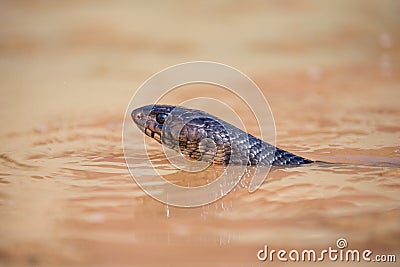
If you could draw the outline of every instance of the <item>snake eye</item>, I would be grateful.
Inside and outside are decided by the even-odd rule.
[[[156,119],[157,123],[162,124],[164,123],[167,116],[167,114],[161,113],[160,113],[156,115]]]

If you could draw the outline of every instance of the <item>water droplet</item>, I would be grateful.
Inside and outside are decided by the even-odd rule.
[[[169,206],[170,205],[166,204],[166,216],[169,217],[170,217],[170,211]]]

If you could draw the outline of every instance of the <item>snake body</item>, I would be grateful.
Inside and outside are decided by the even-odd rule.
[[[187,158],[192,160],[213,162],[215,164],[226,164],[235,163],[244,164],[250,166],[265,166],[272,165],[276,166],[287,165],[296,165],[312,163],[313,161],[296,155],[272,145],[212,115],[200,110],[186,108],[181,106],[159,105],[148,105],[136,109],[132,111],[131,115],[134,122],[145,134],[151,137],[161,144],[180,152]]]

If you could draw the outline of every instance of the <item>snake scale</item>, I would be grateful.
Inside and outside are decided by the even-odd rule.
[[[252,166],[267,166],[271,165],[275,166],[308,164],[314,161],[301,157],[274,146],[212,115],[200,110],[186,108],[181,106],[159,105],[148,105],[132,110],[131,117],[140,130],[160,143],[165,145],[170,148],[181,152],[186,158],[196,161],[207,161],[216,164],[224,164],[237,163]]]

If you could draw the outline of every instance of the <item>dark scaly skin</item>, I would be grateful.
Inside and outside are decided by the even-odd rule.
[[[202,111],[177,106],[161,105],[149,105],[133,110],[131,114],[132,118],[138,127],[147,135],[171,148],[181,152],[186,157],[193,160],[198,160],[212,162],[215,164],[227,164],[231,162],[253,166],[265,166],[272,165],[276,166],[308,164],[314,161],[298,156],[269,144],[252,135],[245,132],[222,120]]]

